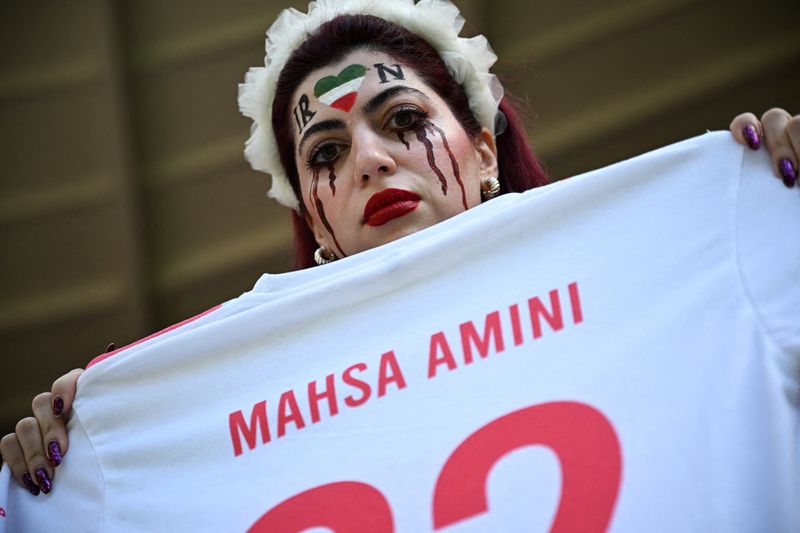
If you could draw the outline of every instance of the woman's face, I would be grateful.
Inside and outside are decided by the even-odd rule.
[[[421,80],[411,68],[383,53],[354,50],[341,61],[311,72],[293,95],[292,119],[295,125],[295,159],[308,221],[319,244],[342,257],[380,245],[430,226],[481,203],[480,179],[497,173],[496,151],[492,135],[485,129],[474,139],[467,134],[442,98]]]

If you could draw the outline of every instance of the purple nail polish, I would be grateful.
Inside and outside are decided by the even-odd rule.
[[[796,180],[796,173],[792,163],[788,158],[782,158],[778,164],[780,173],[783,179],[783,183],[789,188],[792,188]]]
[[[64,402],[62,396],[56,396],[53,400],[53,412],[56,417],[61,416],[64,406]]]
[[[48,446],[51,464],[55,467],[59,466],[62,461],[62,456],[59,444],[57,441],[53,440],[49,444]]]
[[[752,125],[748,125],[743,128],[743,136],[747,143],[749,147],[753,150],[757,150],[760,146],[760,140],[758,135],[755,129]]]
[[[42,492],[46,494],[50,492],[52,488],[52,485],[49,477],[44,467],[38,467],[35,471],[36,476],[38,484]]]
[[[34,496],[39,495],[40,491],[39,487],[34,484],[31,477],[29,473],[25,473],[23,476],[23,482],[25,486]]]

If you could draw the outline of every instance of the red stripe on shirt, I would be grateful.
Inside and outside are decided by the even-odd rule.
[[[223,304],[219,304],[203,312],[168,327],[120,348],[100,355],[91,360],[86,366],[87,369],[92,366],[100,362],[132,347],[176,329],[180,327],[196,320],[220,308]]]

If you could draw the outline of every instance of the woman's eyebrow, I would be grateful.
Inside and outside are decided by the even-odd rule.
[[[362,112],[368,115],[372,113],[380,107],[384,103],[391,98],[399,94],[404,94],[413,93],[427,100],[430,100],[424,93],[414,88],[406,86],[393,86],[379,93],[362,106]]]
[[[308,137],[318,132],[341,129],[345,129],[345,124],[342,120],[336,119],[330,119],[321,121],[309,127],[302,136],[298,149],[298,153],[302,151],[302,148]]]

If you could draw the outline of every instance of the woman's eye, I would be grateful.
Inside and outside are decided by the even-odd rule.
[[[310,166],[320,165],[332,162],[344,151],[345,147],[337,143],[327,143],[316,148],[311,154],[308,162]]]
[[[413,117],[409,111],[401,111],[394,116],[395,124],[400,127],[406,127],[410,125],[413,121]]]
[[[318,151],[318,157],[325,161],[329,161],[333,159],[338,155],[339,151],[338,146],[334,144],[328,144],[321,147]]]
[[[415,108],[401,108],[391,115],[387,125],[388,129],[399,130],[405,130],[413,128],[422,120],[427,117],[427,113],[424,112]]]

